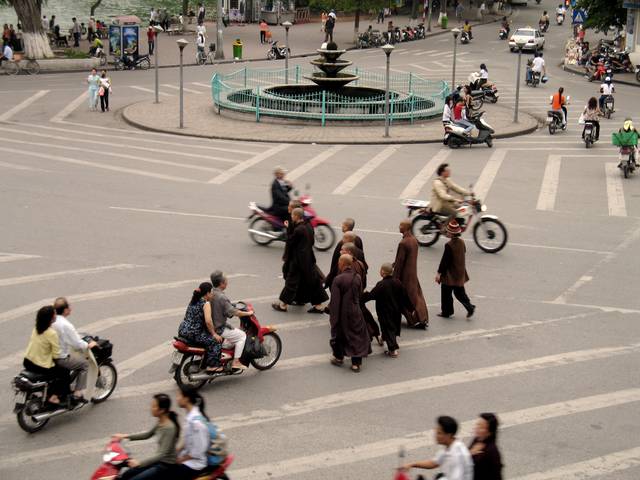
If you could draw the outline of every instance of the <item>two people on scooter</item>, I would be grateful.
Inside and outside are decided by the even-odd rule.
[[[541,78],[546,76],[546,67],[542,52],[536,52],[530,64],[528,62],[526,76],[527,74],[527,83],[531,83],[533,75],[534,72],[540,74]]]
[[[501,27],[506,31],[507,37],[509,36],[510,32],[510,23],[506,16],[504,16],[502,20]]]
[[[474,127],[474,125],[468,120],[467,115],[468,107],[463,98],[459,98],[457,102],[453,108],[453,122],[458,125],[464,128],[464,132],[466,135],[470,135]]]
[[[585,122],[591,123],[594,127],[595,132],[595,136],[594,140],[598,142],[599,138],[600,128],[599,117],[602,116],[602,112],[599,107],[597,99],[595,97],[591,97],[588,102],[588,103],[583,112],[583,118]],[[582,138],[584,139],[584,130],[583,128]]]
[[[638,153],[639,155],[638,147],[640,135],[638,131],[635,128],[631,119],[626,117],[622,128],[612,134],[612,143],[620,148],[619,153],[619,168],[622,164],[622,158],[623,154],[622,151],[625,147],[633,149],[636,166],[638,165]]]

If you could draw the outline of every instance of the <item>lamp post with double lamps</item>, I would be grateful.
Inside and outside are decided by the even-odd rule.
[[[189,42],[184,39],[180,39],[176,41],[179,48],[180,54],[180,60],[179,79],[180,83],[179,88],[179,127],[180,129],[184,128],[184,123],[183,119],[184,115],[184,103],[183,99],[184,95],[184,91],[183,84],[184,86],[183,75],[183,53],[184,49]]]
[[[390,121],[390,56],[394,48],[392,45],[387,43],[382,48],[382,49],[386,55],[386,66],[385,89],[385,107],[384,111],[385,125],[385,130],[384,137],[389,137]]]
[[[214,54],[214,59],[224,59],[223,38],[223,0],[216,1],[216,48]]]
[[[158,35],[165,30],[159,25],[154,25],[153,29],[155,33],[155,40],[154,38],[155,44],[155,75],[155,104],[159,103],[159,63],[158,44],[159,46]]]
[[[525,44],[524,40],[519,40],[515,43],[518,49],[517,73],[516,82],[515,105],[514,112],[514,123],[518,123],[519,98],[520,91],[521,75],[521,63],[522,51]]]
[[[289,76],[289,50],[290,52],[288,37],[289,39],[289,30],[293,23],[286,21],[281,24],[285,27],[285,45],[286,49],[285,54],[285,84],[288,84]]]
[[[453,33],[454,42],[453,49],[453,55],[452,78],[452,84],[451,91],[453,92],[456,87],[456,79],[455,81],[456,73],[456,65],[457,43],[457,39],[461,31],[457,28],[455,28],[450,31]]]

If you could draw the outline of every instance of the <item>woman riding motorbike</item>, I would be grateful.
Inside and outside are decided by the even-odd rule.
[[[599,139],[600,128],[599,117],[603,115],[598,105],[598,101],[595,97],[591,97],[588,102],[583,112],[583,115],[585,122],[589,122],[593,124],[595,128],[595,142]],[[583,128],[582,138],[584,138],[584,130]]]

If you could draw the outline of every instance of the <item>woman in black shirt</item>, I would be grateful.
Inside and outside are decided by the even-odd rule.
[[[475,425],[475,437],[469,447],[474,463],[474,480],[502,480],[502,465],[501,456],[496,443],[498,427],[499,422],[494,413],[481,413]]]

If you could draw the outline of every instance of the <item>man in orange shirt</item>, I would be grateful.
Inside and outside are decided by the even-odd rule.
[[[563,121],[562,128],[566,130],[566,120],[567,116],[566,103],[566,99],[563,94],[564,90],[563,87],[560,87],[557,93],[553,95],[552,100],[552,111],[561,111],[562,113]]]

